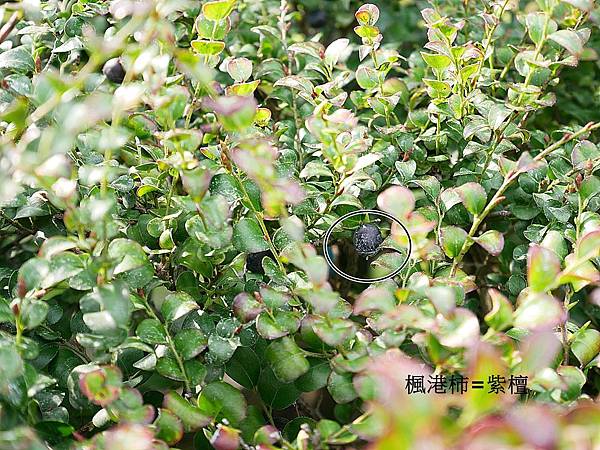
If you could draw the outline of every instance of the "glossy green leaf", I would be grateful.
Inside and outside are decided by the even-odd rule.
[[[509,327],[513,321],[513,307],[509,300],[497,290],[492,289],[487,292],[491,300],[492,306],[490,310],[485,317],[485,322],[492,328],[498,331],[502,331]]]
[[[298,313],[287,311],[276,311],[272,313],[264,312],[257,317],[256,324],[257,331],[264,339],[276,339],[287,335],[296,331],[300,325],[300,317]]]
[[[302,392],[296,387],[295,383],[283,383],[277,378],[269,367],[267,367],[261,371],[261,373],[258,384],[258,390],[263,401],[269,406],[275,409],[280,410],[286,408],[292,404],[298,399]]]
[[[194,50],[201,55],[211,56],[215,56],[220,54],[224,50],[225,46],[225,42],[206,39],[200,39],[191,42],[191,45]]]
[[[208,345],[208,339],[201,330],[194,328],[187,328],[177,333],[174,338],[174,343],[176,351],[181,357],[184,360],[192,359],[201,353]]]
[[[138,326],[136,330],[136,335],[143,341],[149,344],[166,344],[166,336],[163,325],[162,326],[161,322],[155,319],[144,319]]]
[[[307,372],[310,368],[310,364],[300,349],[292,338],[286,337],[272,342],[267,349],[265,353],[266,360],[272,369],[276,377],[283,383],[289,383],[295,380],[300,376]]]
[[[461,201],[465,207],[471,214],[476,215],[480,214],[486,206],[487,196],[486,192],[480,184],[473,182],[468,182],[456,188],[456,191],[460,197]]]
[[[196,407],[191,404],[175,391],[169,391],[165,396],[163,402],[163,406],[169,410],[179,418],[183,424],[186,432],[194,431],[206,426],[210,423],[210,418],[206,416]]]
[[[468,238],[467,232],[461,228],[453,226],[449,226],[441,229],[440,232],[441,241],[444,252],[448,257],[453,258],[457,256],[460,252],[463,246]]]
[[[375,70],[366,66],[360,66],[356,73],[356,79],[361,88],[366,89],[373,89],[379,85],[379,79],[378,72]]]
[[[171,445],[177,443],[182,439],[184,431],[182,421],[172,412],[166,409],[159,409],[159,414],[154,424],[156,427],[156,437]]]
[[[205,386],[202,390],[198,399],[198,406],[202,413],[213,418],[215,420],[220,420],[224,417],[233,424],[239,424],[246,416],[246,401],[240,391],[228,384],[220,381],[216,381]]]
[[[34,67],[34,62],[31,53],[27,48],[28,47],[23,45],[5,51],[0,54],[0,70],[7,71],[7,70],[16,72],[27,73],[33,71]]]
[[[128,290],[124,283],[120,282],[111,283],[96,288],[90,293],[81,298],[79,302],[85,324],[93,331],[101,334],[105,334],[109,335],[113,333],[119,328],[127,327],[131,315],[132,307]]]
[[[327,385],[329,376],[331,372],[330,364],[327,360],[314,358],[307,358],[310,364],[310,368],[306,373],[302,375],[294,382],[298,389],[304,392],[309,392],[316,391],[326,386]]]
[[[502,251],[504,247],[504,238],[503,234],[498,231],[494,230],[489,230],[479,236],[472,239],[489,253],[493,256],[498,256]]]
[[[432,69],[441,70],[445,69],[451,65],[451,60],[448,56],[441,54],[433,54],[421,52],[421,56],[428,66],[434,68]]]
[[[582,366],[586,366],[590,361],[600,353],[600,332],[594,329],[585,329],[585,330],[577,332],[573,341],[571,344],[571,349]]]
[[[174,321],[194,310],[198,309],[199,307],[192,297],[188,294],[184,292],[178,292],[167,295],[165,298],[160,309],[162,315],[166,321]]]
[[[583,47],[584,43],[579,35],[575,31],[569,30],[558,30],[547,37],[554,41],[564,48],[572,55],[579,57],[583,51]]]
[[[539,293],[525,296],[519,299],[514,315],[514,326],[518,328],[533,329],[551,329],[564,321],[565,312],[562,306],[555,298],[545,294]]]
[[[327,389],[337,403],[343,404],[352,401],[358,396],[354,387],[352,374],[349,373],[339,374],[335,372],[331,372],[328,380]]]
[[[552,251],[538,245],[532,245],[529,249],[527,257],[527,275],[528,283],[532,290],[538,292],[544,292],[553,288],[556,284],[561,267],[557,255]]]
[[[43,323],[48,313],[49,307],[47,303],[42,301],[32,300],[27,302],[22,306],[21,315],[21,320],[23,324],[26,329],[33,329],[37,327]]]
[[[229,376],[238,383],[248,389],[251,389],[256,386],[261,370],[261,364],[259,359],[255,352],[251,348],[245,347],[238,347],[226,366],[226,371]]]
[[[202,14],[208,19],[214,21],[219,21],[224,19],[231,14],[236,2],[235,0],[218,0],[206,2],[202,6]]]
[[[233,244],[238,251],[251,253],[268,250],[269,246],[257,221],[251,218],[243,218],[234,225],[233,238]]]

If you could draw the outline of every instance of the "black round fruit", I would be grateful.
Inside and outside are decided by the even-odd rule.
[[[308,12],[307,17],[307,22],[309,26],[316,29],[321,28],[327,25],[328,17],[327,13],[323,10],[312,11]]]
[[[356,252],[362,256],[369,256],[376,253],[380,244],[383,242],[383,238],[379,229],[376,225],[368,223],[370,224],[363,224],[356,229],[353,235],[353,241]]]
[[[125,77],[125,71],[119,59],[120,58],[114,58],[107,61],[104,65],[102,70],[107,79],[114,83],[121,84]]]
[[[261,252],[251,253],[247,255],[246,264],[246,269],[251,272],[259,274],[265,274],[262,264],[262,262],[265,257],[269,257],[273,258],[273,254],[270,250],[262,251]]]

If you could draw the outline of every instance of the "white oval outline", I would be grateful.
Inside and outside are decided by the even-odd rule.
[[[412,247],[412,241],[409,233],[405,225],[396,217],[386,212],[372,209],[364,209],[350,212],[337,219],[329,228],[324,235],[323,246],[323,250],[324,256],[328,264],[332,269],[336,273],[344,278],[354,282],[366,284],[382,281],[396,276],[407,264],[410,258]],[[408,239],[407,259],[395,270],[389,274],[378,278],[359,278],[347,274],[337,267],[332,260],[327,250],[329,239],[335,227],[340,223],[349,218],[356,216],[362,214],[370,214],[382,216],[398,224],[404,231]]]

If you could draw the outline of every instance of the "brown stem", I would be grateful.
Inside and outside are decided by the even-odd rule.
[[[0,29],[0,43],[4,42],[8,37],[20,18],[20,12],[15,10],[7,22]]]

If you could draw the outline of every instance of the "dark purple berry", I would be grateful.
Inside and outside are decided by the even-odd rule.
[[[327,25],[328,17],[326,11],[322,10],[312,11],[308,12],[307,17],[307,22],[310,27],[317,29],[322,28]]]
[[[356,252],[362,256],[370,256],[376,253],[380,244],[383,242],[383,238],[379,229],[375,224],[363,224],[353,233],[353,241]]]
[[[261,274],[265,274],[264,270],[262,266],[262,262],[265,257],[269,257],[273,258],[273,254],[270,250],[262,251],[261,252],[251,253],[247,255],[246,264],[246,269],[250,272]]]
[[[104,65],[102,70],[107,79],[114,83],[121,84],[125,77],[125,71],[119,59],[120,58],[114,58],[107,61]]]

